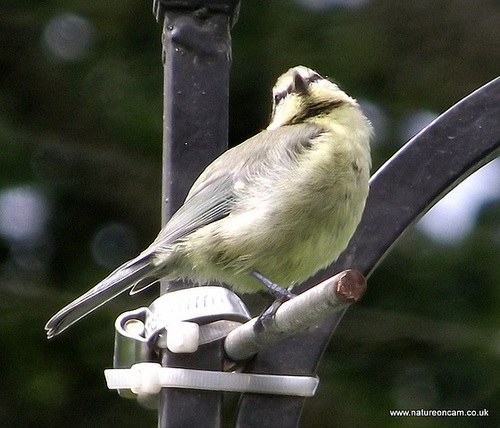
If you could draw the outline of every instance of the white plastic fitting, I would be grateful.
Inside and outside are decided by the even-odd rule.
[[[197,323],[184,321],[180,321],[169,324],[166,329],[167,330],[166,339],[166,346],[172,353],[194,353],[198,349],[200,333],[200,328]],[[158,347],[162,347],[163,337],[157,343]]]

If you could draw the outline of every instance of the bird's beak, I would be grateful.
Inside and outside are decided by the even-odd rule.
[[[293,73],[293,83],[292,92],[299,94],[306,94],[308,90],[308,83],[302,76],[299,72],[295,70]]]

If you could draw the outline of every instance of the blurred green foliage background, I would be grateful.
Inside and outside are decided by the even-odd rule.
[[[150,1],[1,0],[0,31],[0,310],[0,426],[5,427],[116,427],[156,426],[156,415],[106,389],[102,370],[112,364],[114,319],[122,311],[144,305],[156,297],[157,288],[132,299],[124,295],[49,343],[42,328],[51,315],[118,265],[145,247],[155,237],[160,225],[162,106],[161,26],[154,22]],[[317,395],[307,401],[301,427],[500,427],[500,168],[497,161],[456,199],[405,235],[372,277],[364,301],[349,310],[332,341],[319,370],[321,382]],[[230,107],[230,144],[235,145],[264,127],[270,115],[270,90],[277,76],[293,65],[303,64],[333,78],[362,104],[375,125],[374,170],[387,160],[413,133],[463,97],[500,74],[500,3],[496,0],[273,0],[243,0],[239,21],[233,29],[233,61]],[[489,409],[488,418],[390,418],[389,409]]]

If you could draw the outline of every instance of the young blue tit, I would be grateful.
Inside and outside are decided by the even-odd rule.
[[[191,188],[184,203],[166,224],[152,244],[138,256],[119,267],[97,285],[54,315],[45,326],[49,338],[57,335],[81,318],[126,290],[138,291],[162,279],[188,279],[197,284],[223,283],[242,293],[256,292],[266,286],[282,301],[291,295],[284,288],[300,283],[333,262],[346,247],[360,220],[368,193],[371,162],[369,142],[372,134],[372,127],[356,102],[336,85],[309,68],[297,66],[280,76],[273,90],[274,101],[271,121],[267,129],[224,153],[205,169]]]

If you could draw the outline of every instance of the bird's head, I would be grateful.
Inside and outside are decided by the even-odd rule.
[[[273,89],[273,110],[270,124],[267,129],[275,129],[281,126],[314,121],[331,120],[340,112],[353,109],[360,110],[357,102],[340,89],[336,84],[324,78],[316,72],[304,66],[295,66],[279,77]]]

